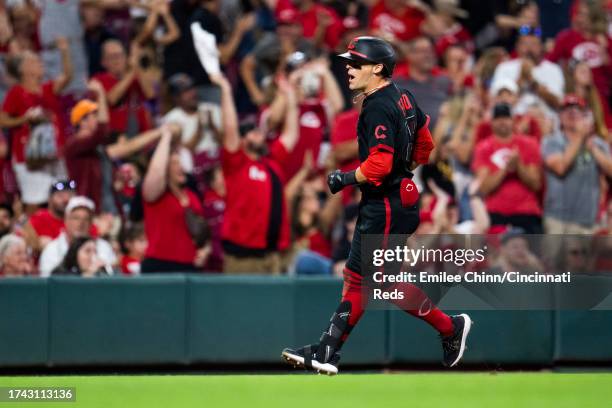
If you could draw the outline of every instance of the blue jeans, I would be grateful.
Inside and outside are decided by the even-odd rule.
[[[295,270],[296,275],[332,275],[332,260],[310,250],[303,250],[296,255]]]

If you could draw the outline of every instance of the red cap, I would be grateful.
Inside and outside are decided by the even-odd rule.
[[[585,100],[573,94],[569,94],[564,97],[562,104],[562,108],[565,108],[571,106],[577,106],[581,108],[581,109],[585,109],[587,106]]]
[[[279,25],[284,24],[299,24],[299,20],[297,10],[291,7],[287,7],[279,11],[277,15],[277,21]]]

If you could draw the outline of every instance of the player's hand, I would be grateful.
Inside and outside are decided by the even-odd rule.
[[[355,176],[355,172],[343,172],[339,170],[336,170],[329,174],[327,179],[327,183],[332,194],[335,194],[341,190],[348,185],[352,184],[356,184]]]

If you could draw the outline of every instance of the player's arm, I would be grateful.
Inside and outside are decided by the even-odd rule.
[[[430,118],[429,116],[423,113],[416,103],[413,98],[411,98],[416,110],[417,132],[413,148],[412,159],[413,161],[410,167],[412,171],[420,165],[429,163],[429,157],[435,146],[432,135],[429,128]]]
[[[335,193],[350,185],[368,182],[376,186],[380,185],[391,171],[393,162],[394,144],[394,137],[397,132],[396,123],[391,113],[383,107],[374,107],[366,111],[362,112],[366,126],[366,137],[370,153],[367,159],[354,171],[344,172],[337,170],[328,175],[328,184],[331,192]]]

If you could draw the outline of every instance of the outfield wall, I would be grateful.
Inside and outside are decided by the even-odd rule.
[[[161,275],[136,278],[119,277],[91,279],[68,277],[43,279],[29,278],[0,280],[0,367],[28,367],[183,364],[222,363],[279,363],[282,348],[316,341],[337,304],[341,289],[341,281],[327,278],[250,277],[175,275]],[[493,367],[506,364],[550,366],[560,363],[612,364],[612,310],[592,311],[480,311],[469,312],[475,321],[465,362]],[[400,311],[372,311],[368,312],[353,333],[343,353],[343,363],[384,365],[403,364],[440,364],[441,349],[437,334],[424,323]]]

